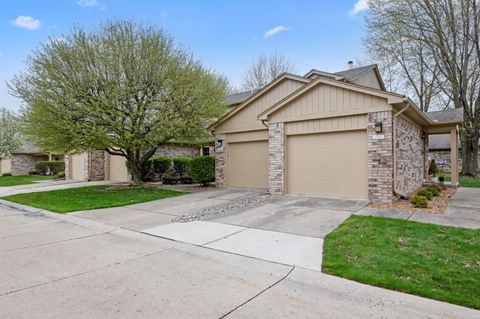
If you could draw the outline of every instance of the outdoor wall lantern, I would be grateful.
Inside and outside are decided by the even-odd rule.
[[[219,150],[223,150],[224,144],[224,143],[223,139],[218,139],[216,145],[216,149]]]
[[[382,122],[376,121],[374,126],[376,134],[377,133],[381,133],[382,131]]]

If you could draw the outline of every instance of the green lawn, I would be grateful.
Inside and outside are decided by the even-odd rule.
[[[477,175],[477,179],[462,178],[461,176],[459,179],[459,186],[464,187],[469,187],[480,188],[480,179]],[[442,176],[445,178],[445,181],[451,181],[451,177],[450,172],[442,172],[438,174],[439,177]]]
[[[352,216],[326,237],[324,244],[323,272],[368,284],[422,296],[474,308],[480,309],[480,230],[473,230],[376,217]]]
[[[59,213],[64,213],[83,210],[122,206],[182,195],[186,193],[182,192],[151,187],[111,188],[113,186],[103,185],[101,186],[91,186],[50,191],[20,194],[2,197],[2,199],[43,209]]]
[[[47,180],[52,180],[54,176],[47,176],[31,175],[28,175],[24,176],[0,176],[0,187],[15,186],[19,185],[32,184],[38,181]]]

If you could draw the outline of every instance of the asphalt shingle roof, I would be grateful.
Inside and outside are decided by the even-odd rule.
[[[463,119],[463,109],[461,108],[456,108],[454,109],[449,109],[441,111],[439,111],[427,112],[426,114],[432,121],[437,122],[447,122],[462,121]]]
[[[22,146],[15,152],[13,153],[21,153],[25,154],[32,153],[39,153],[42,151],[33,145],[27,142],[24,142]]]
[[[354,68],[337,72],[333,73],[333,74],[345,77],[352,80],[364,73],[375,68],[377,66],[374,64],[371,65],[363,66],[362,67]]]
[[[230,105],[234,105],[239,104],[243,102],[256,92],[259,90],[251,90],[249,91],[241,92],[232,94],[226,97],[227,103]]]

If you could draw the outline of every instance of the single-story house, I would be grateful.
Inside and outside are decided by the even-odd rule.
[[[444,171],[450,171],[451,166],[451,162],[450,158],[451,154],[451,144],[449,135],[443,134],[433,135],[429,137],[428,146],[429,150],[428,157],[429,160],[435,160],[437,164],[438,168]],[[428,112],[427,115],[433,119],[438,119],[444,121],[463,121],[463,109],[451,109],[449,110],[432,112]],[[460,171],[462,166],[461,146],[459,143],[459,160],[458,162]],[[480,153],[478,156],[478,163],[480,166]]]
[[[91,181],[108,180],[122,182],[127,182],[132,179],[126,168],[126,160],[123,156],[110,155],[108,152],[101,150],[76,154],[71,154],[65,155],[65,165],[66,179],[86,181]],[[214,155],[213,140],[210,144],[195,145],[175,144],[166,144],[159,147],[153,156],[168,156],[173,158],[178,157],[192,157],[200,155]]]
[[[457,161],[458,128],[463,121],[444,121],[431,118],[420,110],[408,97],[386,91],[376,64],[353,69],[349,62],[349,69],[334,73],[325,72],[314,69],[302,76],[286,73],[252,94],[208,128],[215,134],[216,184],[220,187],[238,187],[267,188],[273,194],[302,194],[332,197],[358,198],[369,199],[374,202],[390,202],[399,196],[407,196],[418,189],[427,178],[427,142],[429,134],[450,134],[452,145],[451,160]],[[458,182],[458,170],[452,170],[452,183]]]
[[[11,155],[8,159],[4,159],[0,161],[0,174],[10,173],[14,176],[27,175],[35,169],[35,163],[38,161],[48,161],[53,156],[46,152],[42,151],[36,147],[28,143],[24,143],[18,150],[11,154]]]

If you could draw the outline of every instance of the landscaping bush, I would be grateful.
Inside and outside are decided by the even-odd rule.
[[[54,179],[64,179],[65,177],[65,172],[61,172],[59,173],[54,176]]]
[[[154,157],[149,160],[150,162],[151,160],[154,174],[157,174],[160,179],[162,179],[166,171],[171,168],[172,164],[172,160],[170,157],[162,156],[157,156],[159,157]]]
[[[61,172],[64,172],[65,170],[65,162],[63,161],[47,161],[47,166],[49,171],[51,175],[56,175]]]
[[[415,194],[419,196],[423,196],[425,197],[429,200],[431,200],[433,196],[433,193],[427,189],[422,189],[420,190]]]
[[[166,185],[174,185],[178,183],[179,182],[179,178],[172,176],[164,176],[162,179],[162,183]]]
[[[434,197],[435,197],[439,196],[439,191],[436,187],[432,186],[426,189],[431,192]]]
[[[2,176],[7,177],[8,176],[12,176],[12,173],[8,172],[7,173],[3,173]]]
[[[215,161],[214,157],[210,156],[199,156],[191,159],[191,164],[190,171],[193,181],[200,183],[204,186],[207,186],[211,182],[215,181]]]
[[[191,158],[185,157],[179,157],[173,159],[173,166],[176,173],[181,177],[187,175],[188,170],[189,171],[191,160]]]
[[[434,184],[431,186],[435,188],[440,192],[446,189],[446,186],[442,184],[440,184],[436,183],[438,184]]]
[[[46,175],[48,171],[48,161],[37,161],[35,164],[35,168],[40,175]]]
[[[427,197],[418,195],[414,195],[410,197],[410,203],[414,205],[414,207],[419,208],[426,208],[428,204],[428,202]]]

